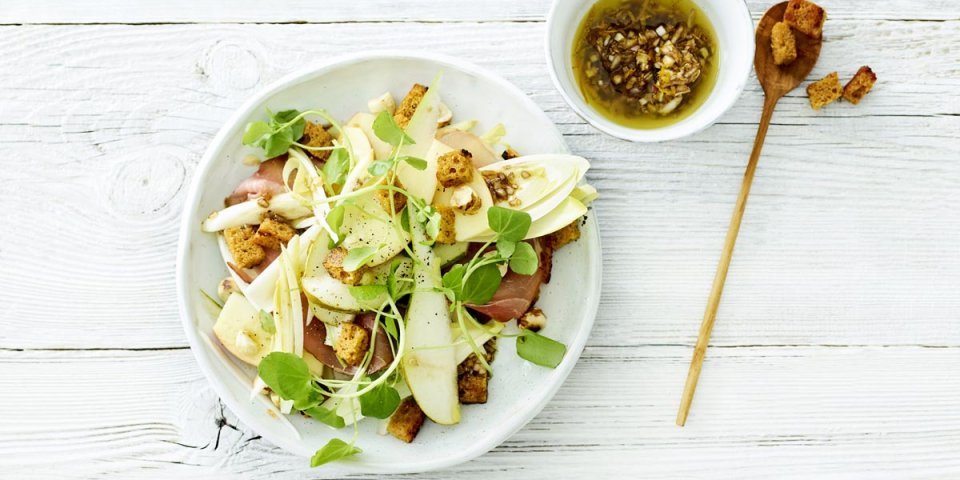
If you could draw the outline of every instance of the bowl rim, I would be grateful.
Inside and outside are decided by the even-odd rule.
[[[545,47],[546,61],[552,82],[564,101],[581,119],[602,132],[617,138],[639,143],[654,143],[680,139],[700,132],[711,126],[725,114],[736,102],[741,97],[753,67],[753,59],[755,52],[755,43],[753,39],[755,27],[749,8],[745,0],[731,4],[725,8],[740,8],[740,20],[750,24],[748,48],[749,64],[736,79],[736,85],[729,98],[721,100],[715,116],[692,124],[692,128],[670,131],[664,134],[671,125],[646,129],[633,128],[619,125],[612,127],[598,121],[601,116],[590,108],[582,108],[560,80],[559,66],[554,63],[552,53],[554,49],[562,47],[551,42],[551,34],[555,26],[555,18],[562,3],[570,5],[577,3],[570,0],[553,0],[546,21],[545,38]],[[695,119],[699,111],[699,108],[686,119]],[[590,0],[591,6],[600,0]],[[582,21],[582,17],[578,17],[578,24]],[[705,0],[691,0],[695,3]]]
[[[208,180],[212,167],[238,124],[247,120],[263,102],[284,89],[312,80],[334,70],[378,59],[427,61],[480,77],[498,86],[549,126],[548,133],[555,135],[564,151],[570,151],[554,122],[519,88],[492,71],[458,58],[441,54],[387,49],[344,54],[311,64],[287,74],[265,86],[245,101],[224,121],[195,168],[190,187],[184,202],[178,240],[175,277],[179,316],[192,353],[205,377],[220,399],[248,427],[279,448],[301,456],[310,456],[314,452],[304,448],[303,442],[261,427],[261,421],[249,421],[245,412],[250,406],[234,401],[225,384],[214,371],[211,363],[199,350],[207,347],[200,339],[195,314],[188,304],[188,275],[185,263],[195,229],[200,224],[202,213],[195,210],[203,186]],[[602,283],[602,254],[596,208],[591,206],[587,220],[590,234],[587,250],[587,263],[592,282],[584,286],[585,313],[563,360],[546,380],[540,402],[519,405],[504,423],[491,428],[487,435],[466,446],[458,455],[420,459],[414,458],[402,465],[361,461],[341,462],[327,466],[327,472],[384,473],[403,473],[420,472],[450,467],[473,459],[495,448],[529,423],[550,401],[565,381],[578,361],[591,332],[598,313]]]

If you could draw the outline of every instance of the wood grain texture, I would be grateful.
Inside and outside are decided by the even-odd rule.
[[[39,8],[36,2],[29,0],[5,0],[0,13],[0,24],[100,24],[109,23],[132,24],[169,23],[266,23],[451,22],[544,21],[552,0],[487,0],[476,2],[438,2],[427,0],[411,0],[401,3],[385,0],[365,0],[361,2],[290,0],[273,1],[266,8],[262,2],[247,0],[198,2],[186,0],[147,0],[133,3],[120,0],[75,0],[68,2],[58,2],[55,8]],[[890,0],[886,2],[826,0],[819,2],[829,10],[831,19],[860,18],[879,19],[960,20],[955,4],[949,0]],[[747,0],[747,4],[757,19],[771,3],[763,0]]]
[[[947,0],[824,1],[831,14],[816,77],[837,69],[842,79],[868,63],[881,80],[860,106],[838,104],[813,113],[800,89],[782,100],[770,126],[690,422],[683,430],[673,427],[675,408],[712,274],[759,116],[761,94],[755,79],[722,122],[687,140],[640,146],[599,134],[567,109],[545,73],[542,39],[547,1],[444,4],[416,0],[399,9],[386,2],[294,2],[268,10],[259,3],[71,2],[44,9],[24,0],[5,0],[0,12],[1,48],[0,91],[0,222],[0,257],[0,387],[0,467],[3,478],[315,478],[321,475],[251,433],[223,408],[193,362],[177,317],[173,278],[178,219],[187,184],[204,149],[227,116],[254,91],[293,69],[341,53],[379,47],[448,53],[493,69],[520,87],[555,120],[573,150],[594,162],[588,179],[604,194],[596,206],[604,247],[604,290],[599,317],[583,358],[557,397],[530,425],[493,452],[461,467],[422,478],[609,476],[745,478],[948,478],[960,476],[960,385],[953,371],[960,360],[960,162],[960,8]],[[298,22],[316,24],[232,24],[232,22]],[[134,22],[184,25],[99,25]],[[755,14],[768,4],[750,0]]]
[[[960,472],[960,413],[956,410],[960,379],[949,369],[931,369],[929,365],[956,365],[960,360],[960,349],[884,348],[721,348],[711,351],[710,373],[702,378],[697,405],[686,428],[675,428],[673,417],[690,349],[681,347],[588,348],[571,376],[548,407],[519,433],[489,454],[464,466],[416,478],[488,478],[492,475],[555,478],[558,472],[572,477],[623,474],[647,478],[744,478],[776,473],[777,478],[854,475],[872,478],[906,478],[920,471],[946,477]],[[304,460],[281,452],[244,427],[229,410],[224,409],[198,370],[188,349],[170,352],[0,352],[0,385],[7,393],[0,407],[0,455],[8,478],[55,478],[34,475],[36,471],[67,472],[77,478],[179,475],[188,478],[217,473],[223,478],[324,478],[324,470],[309,470]],[[65,409],[63,392],[70,392],[69,408]]]
[[[4,168],[0,176],[10,207],[2,215],[22,228],[0,231],[1,279],[13,301],[4,303],[10,328],[0,331],[0,348],[142,348],[186,345],[176,318],[172,281],[178,215],[192,169],[221,123],[252,91],[293,69],[351,48],[351,35],[362,35],[370,46],[399,45],[445,52],[479,62],[519,85],[559,124],[574,151],[594,160],[589,177],[604,194],[597,205],[604,239],[606,279],[600,319],[591,342],[600,345],[678,344],[692,342],[757,121],[761,96],[754,82],[731,112],[706,132],[681,142],[639,146],[597,133],[565,107],[544,73],[539,24],[446,25],[403,24],[390,26],[325,25],[8,27],[0,30],[2,55],[34,75],[0,71],[0,149],[31,168]],[[870,63],[882,79],[869,98],[856,108],[842,103],[814,113],[799,92],[782,100],[773,121],[713,341],[718,344],[960,344],[956,315],[960,302],[954,286],[960,283],[960,209],[960,164],[955,163],[960,116],[958,62],[960,22],[944,22],[920,34],[912,22],[859,23],[835,21],[815,77],[835,68],[853,72],[859,62]],[[861,39],[869,34],[910,47],[903,52]],[[55,219],[60,236],[45,235],[48,225],[35,218]],[[913,83],[919,63],[928,83]],[[854,49],[857,60],[843,60]],[[298,51],[284,48],[299,41]]]

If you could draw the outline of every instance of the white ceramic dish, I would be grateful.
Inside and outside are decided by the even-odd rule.
[[[200,221],[217,208],[236,184],[255,170],[240,160],[252,151],[240,144],[246,122],[264,117],[264,110],[327,108],[336,118],[345,118],[365,108],[367,100],[389,89],[399,99],[414,82],[428,83],[440,71],[444,72],[439,94],[459,119],[479,119],[481,131],[501,121],[508,128],[507,142],[520,152],[542,153],[567,151],[560,133],[540,109],[512,84],[479,67],[448,57],[385,52],[344,57],[284,77],[248,101],[224,124],[198,166],[183,216],[177,262],[177,287],[180,311],[187,338],[202,370],[224,402],[242,421],[271,442],[295,454],[307,457],[333,437],[350,439],[352,429],[336,430],[301,416],[289,417],[302,437],[268,413],[262,399],[251,401],[247,382],[254,377],[254,369],[227,362],[217,343],[208,342],[215,319],[199,289],[215,293],[217,282],[227,274],[214,235],[200,232]],[[413,444],[405,444],[392,437],[378,434],[379,424],[375,419],[362,421],[358,443],[364,453],[349,460],[322,467],[327,471],[355,471],[382,473],[423,471],[451,466],[479,456],[504,441],[534,417],[553,396],[575,364],[589,335],[599,303],[601,279],[601,254],[596,222],[591,210],[580,240],[556,253],[552,280],[543,290],[538,304],[550,319],[545,333],[567,344],[569,352],[556,370],[541,368],[517,358],[513,339],[500,341],[487,404],[464,406],[461,424],[446,428],[427,421]]]
[[[568,105],[587,122],[602,131],[619,138],[637,142],[654,142],[671,140],[687,136],[705,129],[717,120],[732,106],[742,93],[751,71],[754,55],[754,27],[747,5],[741,0],[693,0],[700,8],[714,27],[719,45],[719,70],[715,86],[706,101],[694,112],[679,122],[663,127],[647,129],[632,128],[618,124],[604,117],[587,104],[577,85],[572,68],[573,36],[584,17],[596,1],[568,0],[554,0],[547,22],[547,34],[546,39],[547,61],[554,84]]]

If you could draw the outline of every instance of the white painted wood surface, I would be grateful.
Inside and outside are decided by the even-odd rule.
[[[824,0],[831,18],[817,76],[838,69],[843,78],[869,63],[881,81],[860,106],[840,104],[813,113],[799,90],[781,102],[768,136],[690,421],[683,430],[672,425],[689,357],[759,113],[760,93],[754,80],[732,111],[713,127],[687,141],[637,146],[599,134],[568,110],[546,76],[542,40],[547,1],[394,2],[130,2],[5,0],[0,8],[0,196],[3,200],[0,235],[0,387],[0,478],[315,478],[323,475],[257,437],[221,405],[192,360],[177,319],[173,282],[177,222],[187,183],[204,148],[226,117],[252,92],[294,68],[338,53],[385,47],[445,52],[485,65],[520,86],[557,122],[575,152],[594,160],[589,179],[604,195],[597,205],[605,251],[605,289],[596,328],[574,374],[540,416],[503,446],[473,462],[422,478],[562,478],[575,475],[663,478],[960,478],[960,82],[960,4],[943,0]],[[767,2],[749,1],[757,17]]]

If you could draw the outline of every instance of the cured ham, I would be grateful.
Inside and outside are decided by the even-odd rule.
[[[305,326],[304,337],[304,349],[316,357],[319,361],[338,372],[351,375],[357,372],[357,367],[341,363],[332,347],[326,344],[326,325],[322,322],[316,320]],[[368,374],[375,373],[383,369],[393,361],[393,355],[386,332],[382,326],[378,326],[373,355],[367,369]],[[377,314],[368,312],[357,315],[353,322],[372,332]]]
[[[238,203],[257,198],[279,194],[284,192],[285,188],[283,184],[282,174],[286,159],[286,155],[271,159],[261,163],[257,171],[252,175],[241,182],[238,186],[225,200],[226,206],[231,206]]]
[[[550,270],[552,256],[548,253],[548,249],[541,247],[540,240],[534,240],[533,244],[540,257],[538,270],[531,275],[521,275],[509,270],[504,276],[498,289],[490,301],[483,305],[467,305],[470,309],[498,321],[505,322],[519,317],[529,310],[538,297],[541,284],[547,280]]]

